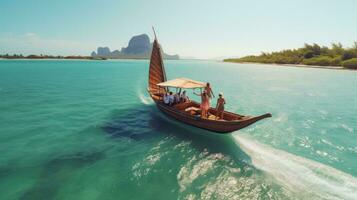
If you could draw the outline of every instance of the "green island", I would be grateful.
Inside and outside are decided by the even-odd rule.
[[[289,49],[276,52],[266,53],[264,52],[257,56],[251,55],[239,58],[231,58],[222,60],[225,62],[250,63],[283,64],[305,65],[324,66],[338,66],[349,69],[357,69],[357,42],[354,42],[353,46],[349,48],[344,48],[341,43],[332,43],[331,47],[321,46],[315,43],[311,45],[312,44],[305,44],[304,47],[296,49]]]
[[[0,53],[0,58],[3,59],[76,59],[93,60],[106,60],[106,58],[95,57],[89,56],[74,56],[76,55],[68,56],[62,56],[44,55],[31,55],[25,56],[21,54],[15,54],[9,55],[11,54],[7,54],[1,55]]]

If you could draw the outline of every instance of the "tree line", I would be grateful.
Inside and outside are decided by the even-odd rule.
[[[302,64],[306,65],[329,66],[341,66],[346,68],[357,69],[357,42],[353,42],[355,43],[349,48],[344,48],[341,43],[332,43],[330,47],[325,46],[321,46],[315,43],[313,44],[305,44],[303,48],[285,50],[269,53],[264,52],[257,56],[252,55],[239,58],[232,58],[223,60],[226,62],[243,62],[264,63],[287,64]]]
[[[7,59],[94,59],[96,60],[98,58],[94,58],[91,56],[64,56],[42,55],[44,54],[36,55],[31,55],[25,56],[21,54],[5,54],[1,55],[0,53],[0,58]]]

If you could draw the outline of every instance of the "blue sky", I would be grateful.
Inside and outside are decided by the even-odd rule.
[[[97,46],[107,46],[114,50],[127,45],[129,39],[134,35],[146,33],[152,38],[151,25],[155,26],[160,42],[167,53],[204,58],[213,58],[239,56],[284,49],[301,47],[305,43],[314,43],[328,45],[332,42],[340,42],[346,46],[350,46],[357,38],[357,1],[353,0],[269,0],[244,0],[223,0],[219,1],[207,0],[179,0],[175,1],[167,0],[132,0],[128,1],[114,0],[0,0],[0,54],[7,53],[21,53],[26,54],[35,53],[68,55],[73,54],[89,55]]]

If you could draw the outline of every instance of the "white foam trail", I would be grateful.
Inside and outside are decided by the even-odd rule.
[[[139,96],[141,102],[146,105],[149,105],[153,103],[153,100],[149,97],[145,95],[141,92],[138,92],[138,96]]]
[[[341,124],[341,127],[346,130],[350,133],[354,132],[353,131],[353,128],[352,128],[345,124]]]
[[[311,160],[288,153],[281,150],[275,149],[262,144],[247,137],[239,135],[234,135],[234,137],[242,149],[251,157],[253,165],[257,168],[266,172],[271,175],[284,186],[290,190],[306,197],[307,198],[311,198],[314,196],[319,199],[357,199],[357,178],[333,168]]]
[[[146,93],[142,90],[140,86],[143,85],[139,82],[138,81],[137,88],[137,95],[142,103],[146,105],[147,105],[153,104],[153,100],[148,96],[144,94],[148,94]]]

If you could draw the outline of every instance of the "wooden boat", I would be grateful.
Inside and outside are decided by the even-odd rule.
[[[159,110],[160,110],[165,114],[175,119],[184,123],[204,129],[219,133],[229,133],[246,127],[262,119],[271,117],[271,114],[269,113],[254,117],[241,115],[226,111],[224,113],[223,119],[217,120],[215,116],[218,111],[214,108],[210,107],[209,110],[210,116],[207,118],[200,118],[200,104],[192,100],[188,102],[184,102],[171,106],[164,104],[163,99],[163,95],[171,88],[182,88],[187,89],[204,88],[205,83],[183,78],[174,79],[174,80],[167,81],[166,76],[161,48],[155,35],[151,57],[149,70],[148,91],[151,97],[156,104]]]

